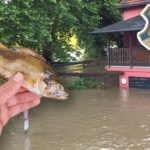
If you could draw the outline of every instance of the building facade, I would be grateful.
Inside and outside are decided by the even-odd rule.
[[[117,5],[116,9],[120,9],[122,13],[123,21],[119,22],[97,30],[92,32],[92,33],[97,34],[107,33],[107,34],[111,33],[124,32],[124,36],[123,40],[124,46],[120,48],[109,48],[108,51],[108,66],[105,68],[109,71],[117,71],[124,72],[124,74],[119,76],[119,79],[120,87],[125,87],[127,88],[132,87],[136,87],[141,88],[150,89],[150,51],[145,48],[141,45],[140,44],[137,39],[137,32],[143,29],[145,25],[145,21],[140,15],[141,11],[144,9],[147,4],[150,4],[150,0],[123,0]]]

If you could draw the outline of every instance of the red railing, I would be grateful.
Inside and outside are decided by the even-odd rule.
[[[127,48],[115,48],[109,49],[109,65],[119,65],[136,66],[150,66],[150,51],[145,49],[146,48],[141,48],[137,47],[135,48],[131,48],[133,49]],[[131,49],[131,53],[130,51]]]

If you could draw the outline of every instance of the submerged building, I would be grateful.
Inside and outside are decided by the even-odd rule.
[[[124,32],[123,43],[123,47],[115,48],[109,48],[108,51],[108,66],[105,68],[109,71],[117,71],[124,72],[124,74],[119,76],[119,81],[120,87],[130,87],[150,89],[150,51],[143,47],[139,42],[137,38],[137,32],[143,29],[145,25],[145,21],[140,15],[141,11],[144,9],[147,4],[150,4],[150,0],[123,0],[117,5],[116,9],[117,9],[121,10],[123,19],[123,21],[104,27],[92,32],[92,33],[97,34],[107,33],[107,34],[111,33],[115,33]]]

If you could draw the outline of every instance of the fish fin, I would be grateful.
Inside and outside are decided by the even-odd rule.
[[[4,49],[8,49],[8,47],[7,47],[1,43],[0,44],[0,48]]]
[[[0,66],[0,77],[2,77],[4,79],[8,79],[12,76],[13,72],[12,74],[11,71],[5,67],[4,68],[1,64]]]
[[[30,78],[28,78],[27,81],[29,83],[32,85],[34,85],[36,81]]]
[[[20,88],[23,90],[27,90],[27,88],[23,87]]]
[[[30,49],[26,48],[16,47],[18,48],[15,48],[17,52],[18,49],[18,52],[21,52],[32,56],[36,58],[45,62],[46,62],[45,58],[43,57],[39,54],[38,54],[34,51]]]

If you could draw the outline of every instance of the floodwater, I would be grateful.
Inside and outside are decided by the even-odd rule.
[[[69,99],[65,101],[54,100],[48,99],[42,99],[41,104],[37,107],[31,110],[30,111],[30,127],[28,133],[24,136],[23,127],[23,118],[21,114],[11,119],[5,127],[2,134],[0,138],[0,150],[150,150],[150,90],[134,89],[120,89],[117,87],[104,90],[99,89],[97,90],[71,91]]]
[[[74,91],[70,92],[70,98],[66,101],[62,101],[43,99],[40,105],[30,111],[30,128],[28,133],[24,136],[23,129],[23,124],[22,115],[19,115],[9,121],[5,128],[4,128],[2,136],[0,138],[0,150],[149,150],[150,148],[150,90],[132,89],[129,90],[125,89],[113,88],[115,89],[104,90],[106,91],[98,90]]]

